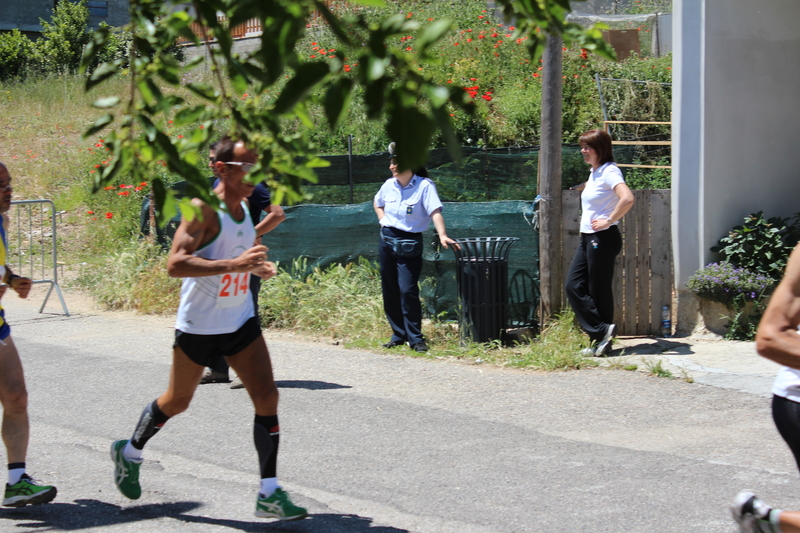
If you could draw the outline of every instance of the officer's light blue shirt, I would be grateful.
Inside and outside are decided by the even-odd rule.
[[[407,232],[420,233],[427,229],[431,221],[431,214],[442,206],[436,190],[435,184],[429,179],[414,175],[407,186],[402,188],[396,178],[391,178],[384,183],[376,195],[374,201],[375,206],[384,208],[385,215],[380,221],[380,226],[391,227]]]

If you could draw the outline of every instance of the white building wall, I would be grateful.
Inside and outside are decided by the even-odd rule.
[[[800,45],[800,2],[792,0],[676,0],[675,36],[674,155],[677,168],[674,176],[673,229],[676,264],[676,286],[681,289],[690,275],[713,259],[709,249],[733,226],[740,223],[745,215],[761,210],[768,216],[785,216],[800,211],[800,192],[797,168],[800,161],[800,147],[796,133],[800,127],[800,57],[795,52]]]

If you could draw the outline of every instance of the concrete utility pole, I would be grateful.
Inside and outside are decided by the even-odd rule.
[[[543,72],[541,134],[538,175],[538,190],[542,200],[539,204],[540,240],[539,248],[540,258],[540,325],[544,325],[551,316],[562,309],[562,232],[561,228],[562,210],[561,196],[562,184],[562,99],[563,92],[562,65],[562,40],[560,36],[549,36],[543,58]]]

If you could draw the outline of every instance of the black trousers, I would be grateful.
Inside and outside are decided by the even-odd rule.
[[[421,326],[422,320],[422,312],[418,282],[422,271],[423,261],[422,256],[411,258],[398,257],[387,243],[381,238],[379,246],[379,257],[384,309],[393,333],[391,340],[396,341],[406,341],[413,345],[423,341]],[[385,227],[381,229],[382,235],[398,238],[422,240],[422,234],[410,233],[393,228]]]
[[[799,469],[800,469],[800,403],[775,395],[773,395],[772,408],[772,413],[774,422],[780,434],[791,450]]]
[[[614,318],[614,298],[612,287],[615,260],[622,247],[621,235],[617,226],[612,226],[606,230],[590,234],[582,233],[580,244],[569,269],[565,284],[566,295],[579,323],[594,342],[600,341]]]

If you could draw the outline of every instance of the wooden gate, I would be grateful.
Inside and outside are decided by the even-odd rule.
[[[620,335],[659,335],[661,330],[661,317],[663,305],[668,305],[672,309],[672,287],[671,190],[633,190],[635,203],[619,225],[623,240],[623,248],[616,262],[614,283],[615,305],[615,321]],[[579,241],[580,203],[580,191],[564,190],[562,194],[562,229],[563,255],[562,276],[566,275]]]

